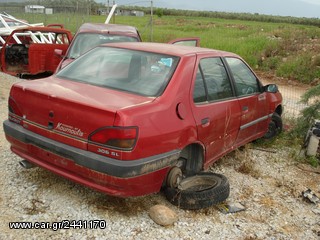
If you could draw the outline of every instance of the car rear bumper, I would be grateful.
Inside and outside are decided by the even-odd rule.
[[[80,149],[61,143],[31,132],[19,125],[6,120],[3,124],[3,126],[7,140],[11,143],[11,150],[21,157],[37,165],[64,177],[79,183],[103,192],[110,195],[123,197],[144,195],[159,191],[169,168],[172,165],[177,161],[180,151],[176,150],[166,153],[146,158],[127,161],[123,161],[110,158]]]

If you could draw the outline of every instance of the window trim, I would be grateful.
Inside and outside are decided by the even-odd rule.
[[[195,102],[193,97],[193,99],[193,103],[196,105],[201,105],[219,102],[223,102],[238,97],[236,94],[235,89],[233,77],[231,79],[231,77],[228,66],[224,60],[224,58],[219,56],[205,56],[207,57],[200,58],[198,62],[196,74],[197,74],[199,68],[205,90],[206,97],[206,101],[199,102]],[[201,60],[205,59],[209,59],[210,58],[219,58],[221,61],[225,70],[226,74],[230,84],[232,96],[230,97],[213,100],[209,100],[207,84],[201,65]],[[193,87],[193,91],[194,91],[195,82],[196,80],[196,76],[194,82]],[[192,96],[193,96],[193,92],[192,94]]]
[[[221,58],[224,64],[228,74],[229,78],[231,81],[232,86],[234,94],[235,97],[240,98],[257,95],[263,93],[263,86],[261,82],[255,73],[247,63],[241,58],[234,56],[226,56]],[[237,59],[240,61],[248,68],[255,78],[258,85],[258,88],[259,92],[255,92],[251,94],[245,95],[238,95],[236,89],[236,85],[235,87],[236,82],[233,76],[232,71],[227,61],[227,58],[232,58]]]

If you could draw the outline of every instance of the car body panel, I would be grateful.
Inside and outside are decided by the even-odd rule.
[[[11,150],[20,157],[29,161],[37,165],[76,182],[113,196],[126,197],[139,196],[153,193],[159,191],[163,183],[163,179],[168,172],[171,165],[175,164],[179,154],[179,150],[170,152],[166,155],[163,154],[156,158],[151,159],[149,158],[133,161],[116,161],[112,170],[119,169],[123,172],[125,168],[128,176],[115,177],[115,170],[110,174],[103,172],[102,169],[109,169],[110,165],[106,164],[104,158],[111,159],[94,154],[95,158],[91,155],[74,155],[78,161],[74,161],[73,155],[66,155],[65,148],[58,147],[55,141],[52,148],[45,149],[43,143],[48,138],[40,139],[42,144],[37,145],[29,140],[26,136],[31,133],[30,131],[26,132],[24,128],[20,127],[20,131],[15,135],[6,127],[8,122],[4,122],[4,129],[6,129],[6,138],[11,144]],[[94,159],[100,158],[101,168],[95,168],[95,166],[99,166]],[[79,148],[74,148],[73,154],[79,152]],[[142,165],[135,167],[134,164],[138,161]],[[23,135],[22,140],[17,137]],[[84,161],[79,163],[79,159]]]
[[[252,71],[238,55],[231,53],[203,48],[154,43],[113,43],[97,47],[80,57],[50,78],[14,84],[10,92],[9,105],[9,120],[4,122],[4,130],[13,152],[33,163],[65,177],[111,195],[125,197],[143,195],[159,191],[171,167],[175,166],[191,144],[199,146],[203,160],[200,167],[205,170],[215,161],[225,154],[246,143],[263,136],[267,132],[272,113],[281,106],[281,93],[267,92],[255,75],[250,74],[258,92],[245,92],[241,95],[238,88],[244,89],[245,81],[238,83],[235,75],[234,64],[226,59],[234,58],[250,73]],[[132,89],[140,85],[146,88],[155,85],[155,76],[159,76],[161,70],[171,68],[172,75],[165,74],[169,79],[162,91],[149,95],[144,94],[144,90],[117,89],[105,84],[110,75],[106,74],[103,82],[93,74],[89,77],[82,78],[83,72],[105,70],[109,68],[116,71],[123,81],[129,81],[138,77]],[[134,135],[125,135],[124,140],[135,139],[130,145],[109,145],[104,139],[105,133],[113,135],[110,129],[116,132],[124,130],[133,130]],[[164,56],[155,63],[165,65],[160,69],[148,65],[147,58],[138,62],[141,69],[135,68],[135,72],[130,73],[125,68],[137,63],[131,60],[138,55],[149,57],[148,53]],[[147,66],[153,71],[148,75],[149,82],[139,82],[143,77],[133,76]],[[121,70],[107,61],[110,58],[121,65]],[[97,68],[94,59],[102,56],[101,65]],[[114,135],[115,143],[122,142],[122,135]],[[84,69],[81,65],[89,61],[93,66]],[[205,98],[198,98],[198,93],[204,94]],[[122,56],[132,56],[130,61]],[[203,89],[198,87],[198,83],[203,83]]]
[[[87,149],[87,139],[90,133],[100,127],[107,125],[113,125],[115,118],[116,112],[129,106],[142,105],[150,102],[154,99],[115,91],[94,86],[81,84],[52,77],[44,79],[22,82],[11,95],[11,98],[15,99],[15,103],[19,106],[19,110],[24,117],[23,122],[24,127],[40,134],[46,131],[50,131],[50,138],[61,141],[71,145],[77,146],[83,149]],[[28,100],[18,97],[21,95],[27,96]],[[110,98],[105,98],[106,93]],[[33,111],[36,107],[37,111]]]
[[[239,125],[239,104],[236,98],[232,100],[228,100],[223,102],[219,102],[202,105],[195,106],[193,110],[197,127],[198,134],[198,138],[204,145],[207,150],[206,155],[207,163],[208,165],[218,159],[226,153],[233,146],[238,134]]]
[[[251,140],[253,138],[257,137],[251,133],[261,134],[262,129],[266,129],[268,125],[268,121],[269,117],[265,110],[267,106],[265,101],[261,101],[257,100],[264,97],[265,93],[252,96],[241,98],[239,100],[241,110],[241,114],[240,129],[237,139],[237,143],[240,145]]]
[[[35,75],[46,72],[53,73],[56,69],[61,60],[59,56],[54,53],[58,50],[60,50],[62,54],[65,53],[72,39],[72,35],[71,32],[65,29],[52,27],[28,27],[15,30],[6,38],[6,41],[1,50],[0,56],[1,60],[1,71],[14,76]]]

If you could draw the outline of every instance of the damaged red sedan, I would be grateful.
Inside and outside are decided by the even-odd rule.
[[[235,148],[262,137],[271,138],[281,130],[282,98],[275,84],[263,86],[248,65],[237,55],[232,53],[202,48],[153,43],[114,43],[97,47],[84,54],[51,77],[44,79],[17,83],[12,86],[9,99],[9,119],[3,123],[6,138],[11,144],[11,150],[25,160],[24,164],[34,164],[79,183],[111,195],[124,197],[144,195],[159,191],[163,185],[174,186],[180,177],[170,170],[179,168],[184,176],[191,176],[207,168],[214,162]]]

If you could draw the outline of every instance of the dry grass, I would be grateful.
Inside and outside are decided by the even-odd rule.
[[[239,163],[239,166],[235,168],[237,172],[247,175],[249,175],[257,179],[257,178],[261,177],[261,175],[257,168],[256,170],[254,159],[251,155],[249,148],[250,147],[248,143],[247,145],[239,150],[236,150],[235,153],[235,157]]]

